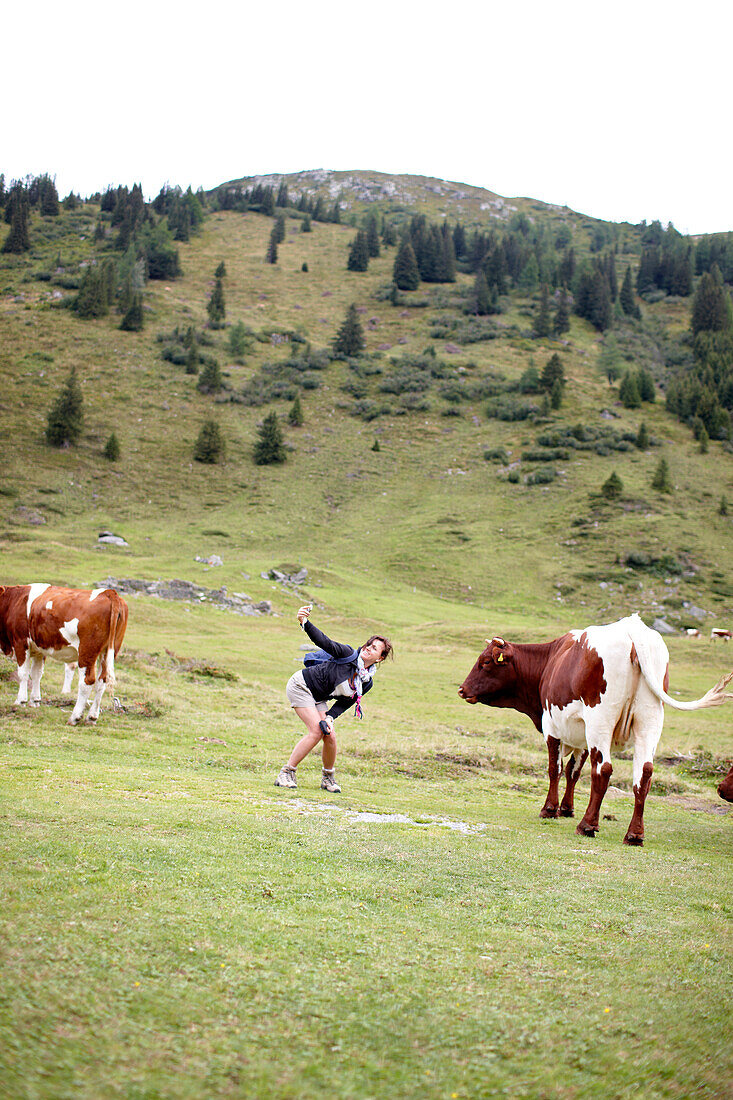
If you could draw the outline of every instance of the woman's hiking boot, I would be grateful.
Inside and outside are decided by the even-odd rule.
[[[341,793],[341,788],[335,780],[334,769],[327,769],[323,768],[322,770],[321,789],[328,791],[330,793]]]
[[[276,779],[274,785],[276,786],[290,788],[297,788],[296,773],[295,768],[285,765],[281,770]]]

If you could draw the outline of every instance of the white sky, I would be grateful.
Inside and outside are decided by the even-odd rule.
[[[585,0],[426,3],[372,0],[359,4],[323,0],[310,6],[282,0],[185,5],[153,0],[77,6],[38,0],[30,6],[15,4],[2,15],[0,170],[9,179],[46,172],[55,176],[61,197],[73,189],[84,196],[111,185],[139,183],[151,199],[165,182],[207,189],[239,176],[320,168],[418,174],[485,187],[505,197],[528,196],[611,221],[670,221],[685,234],[733,230],[730,58],[733,5],[717,0],[621,0],[604,5]]]

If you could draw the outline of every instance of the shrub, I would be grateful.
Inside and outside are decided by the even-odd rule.
[[[114,462],[118,460],[121,452],[120,445],[115,433],[113,432],[109,437],[106,443],[103,453],[104,457],[110,462]]]
[[[611,500],[617,499],[622,495],[624,486],[622,481],[615,471],[614,471],[604,483],[601,488],[601,492],[604,498]]]
[[[557,476],[556,468],[548,466],[534,471],[528,475],[526,483],[529,485],[547,484],[555,480]]]
[[[498,447],[485,451],[483,456],[486,461],[497,461],[504,465],[508,465],[509,461],[509,456],[505,448],[501,447]]]

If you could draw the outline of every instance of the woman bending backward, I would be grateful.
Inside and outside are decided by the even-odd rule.
[[[356,714],[360,717],[360,699],[371,688],[376,667],[394,651],[391,642],[383,636],[374,635],[356,651],[351,646],[331,640],[309,621],[310,604],[300,608],[297,614],[298,621],[315,645],[329,654],[331,659],[303,668],[292,675],[286,686],[286,694],[291,707],[304,724],[307,732],[297,743],[275,781],[276,786],[297,788],[296,768],[318,743],[322,742],[322,771],[321,788],[331,793],[338,793],[341,789],[335,779],[335,764],[337,748],[334,730],[334,720],[353,706],[357,707]]]

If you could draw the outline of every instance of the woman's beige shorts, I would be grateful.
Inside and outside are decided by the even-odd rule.
[[[325,702],[317,702],[305,683],[303,674],[303,670],[299,670],[291,676],[286,686],[286,695],[291,707],[303,707],[316,708],[321,713],[326,713],[328,704]]]

